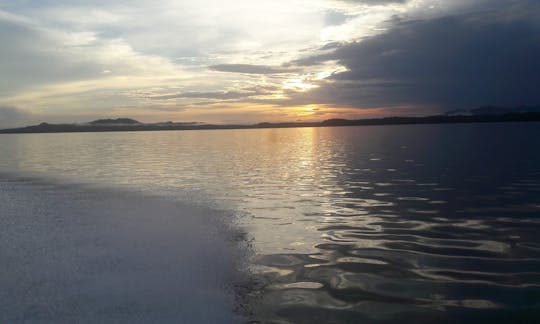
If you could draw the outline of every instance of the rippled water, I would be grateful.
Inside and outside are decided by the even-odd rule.
[[[305,323],[325,322],[342,323],[407,321],[412,322],[500,321],[531,320],[540,316],[540,125],[536,123],[513,124],[427,125],[360,127],[150,132],[4,135],[0,137],[0,173],[59,179],[70,182],[120,186],[173,200],[189,201],[234,211],[237,225],[244,229],[251,240],[253,256],[250,260],[254,286],[247,289],[251,318],[259,321]]]

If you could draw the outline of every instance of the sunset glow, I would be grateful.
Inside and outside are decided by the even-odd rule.
[[[0,0],[0,324],[145,323],[233,324],[238,323],[401,323],[537,323],[540,316],[540,6],[538,0]]]
[[[339,118],[338,110],[344,108],[357,110],[340,117],[369,114],[365,109],[381,109],[379,116],[432,113],[487,104],[513,105],[537,103],[538,95],[527,85],[514,93],[497,90],[507,84],[489,80],[513,80],[507,76],[499,78],[496,69],[510,59],[527,64],[520,56],[522,45],[530,51],[538,26],[527,12],[534,12],[537,6],[534,1],[519,1],[506,7],[503,3],[429,0],[391,1],[330,0],[258,1],[236,0],[225,4],[216,0],[100,1],[58,1],[46,0],[33,5],[29,2],[0,1],[0,39],[4,45],[0,57],[0,127],[16,126],[37,122],[82,122],[97,118],[129,116],[148,122],[168,120],[180,121],[193,120],[210,123],[277,121],[298,116],[310,116],[322,120],[330,114]],[[445,52],[439,44],[427,44],[437,39],[456,40],[465,35],[481,48],[492,43],[490,31],[505,23],[501,13],[513,11],[511,23],[525,28],[518,36],[501,33],[496,45],[516,50],[503,57],[494,57],[490,64],[473,73],[478,79],[472,85],[458,78],[439,59]],[[453,59],[457,66],[479,66],[486,63],[471,46],[459,50],[463,55]],[[480,85],[484,87],[472,97],[467,90]],[[312,111],[300,107],[324,107],[324,110]],[[534,78],[536,74],[522,74],[520,78]],[[478,15],[476,20],[467,19],[470,14]],[[460,44],[446,44],[459,49]],[[282,111],[298,111],[292,114]]]

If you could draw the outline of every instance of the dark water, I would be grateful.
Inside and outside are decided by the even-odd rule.
[[[266,266],[269,286],[262,297],[261,310],[269,319],[299,323],[330,322],[340,323],[377,322],[517,322],[534,322],[540,316],[540,126],[532,125],[466,125],[337,130],[340,150],[321,165],[332,166],[334,173],[332,180],[317,184],[324,193],[324,208],[303,214],[295,220],[315,227],[319,235],[317,242],[310,242],[314,249],[308,253],[286,252],[258,256],[256,263]],[[313,204],[313,198],[302,202],[308,205]]]
[[[285,323],[436,322],[533,322],[540,314],[540,123],[435,125],[163,132],[26,135],[0,136],[0,170],[6,179],[21,176],[118,187],[156,196],[162,199],[225,210],[229,221],[246,233],[253,254],[248,259],[250,284],[236,282],[246,296],[238,302],[254,321]],[[185,213],[180,208],[177,217],[181,219]]]

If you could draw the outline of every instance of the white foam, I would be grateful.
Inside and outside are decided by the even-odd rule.
[[[233,238],[234,232],[227,224],[226,213],[140,195],[112,190],[85,189],[72,185],[36,184],[0,180],[0,322],[65,323],[227,323],[240,321],[234,313],[234,295],[231,286],[238,276],[238,268],[243,252]]]

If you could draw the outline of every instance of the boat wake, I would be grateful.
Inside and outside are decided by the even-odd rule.
[[[126,323],[152,322],[221,323],[238,322],[239,316],[233,312],[235,300],[234,283],[239,280],[241,263],[247,252],[237,238],[240,232],[230,225],[232,215],[221,211],[113,189],[91,189],[73,185],[47,183],[42,181],[0,179],[0,288],[0,321],[4,323],[41,322],[68,323],[96,323],[103,322]]]

